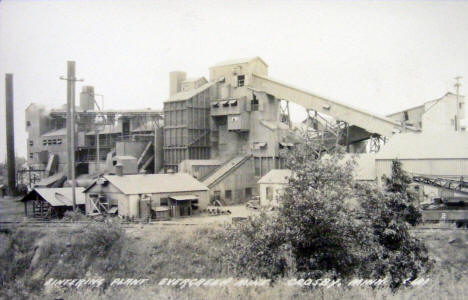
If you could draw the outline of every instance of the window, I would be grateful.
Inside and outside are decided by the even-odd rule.
[[[57,144],[57,140],[55,139],[53,139],[52,142],[52,144]]]
[[[28,128],[31,124],[31,122],[30,121],[26,121],[26,125]]]
[[[221,196],[221,192],[219,191],[214,191],[214,200],[220,200]]]
[[[245,191],[245,197],[246,199],[250,199],[252,195],[252,188],[246,188]]]
[[[168,206],[169,202],[169,198],[161,198],[160,201],[160,205],[163,206]]]
[[[34,142],[33,144],[33,140],[30,140],[29,143],[30,146],[33,146]]]
[[[57,139],[57,144],[62,144],[62,139]]]
[[[245,80],[245,75],[238,75],[237,78],[237,86],[240,87],[244,86]]]
[[[226,190],[225,193],[225,199],[227,200],[231,200],[232,198],[232,191],[230,190]]]
[[[259,102],[255,94],[253,94],[253,99],[251,101],[251,110],[254,111],[258,111],[259,109]]]
[[[404,121],[408,121],[409,119],[408,113],[406,110],[404,113]]]
[[[43,145],[47,145],[47,140],[43,140],[42,143],[43,141]]]
[[[34,158],[34,154],[33,153],[29,153],[29,158],[32,159]]]

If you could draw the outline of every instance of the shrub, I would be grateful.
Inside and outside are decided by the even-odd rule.
[[[317,150],[316,142],[305,133],[304,142],[293,149],[283,153],[287,168],[294,171],[285,190],[280,196],[280,205],[277,213],[261,215],[231,229],[226,239],[227,247],[226,254],[228,266],[240,274],[275,279],[293,274],[299,278],[313,278],[328,277],[346,279],[356,276],[368,278],[389,278],[392,288],[398,288],[408,278],[414,278],[429,267],[429,261],[424,244],[409,234],[407,221],[395,207],[395,203],[400,202],[401,193],[382,191],[374,185],[358,185],[353,178],[354,160],[343,161],[343,150],[339,148],[327,155],[321,155]]]

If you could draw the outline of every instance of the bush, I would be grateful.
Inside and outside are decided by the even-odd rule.
[[[358,185],[353,178],[354,161],[343,161],[343,149],[337,149],[330,154],[321,156],[317,151],[315,141],[305,134],[303,144],[283,153],[287,168],[294,171],[285,190],[280,196],[280,206],[276,214],[263,214],[231,229],[226,239],[227,245],[226,255],[228,265],[239,274],[255,277],[264,277],[275,279],[293,274],[297,278],[340,278],[344,280],[356,276],[363,278],[389,278],[392,288],[399,288],[406,279],[415,277],[428,269],[430,264],[425,247],[421,242],[410,235],[407,221],[394,207],[394,203],[400,200],[400,193],[382,191],[374,185]]]

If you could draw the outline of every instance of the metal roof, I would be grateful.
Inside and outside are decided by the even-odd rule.
[[[404,133],[393,136],[381,149],[379,153],[376,156],[376,160],[393,159],[468,159],[468,132],[463,132],[447,131],[445,132],[433,132],[411,133]]]
[[[212,86],[218,82],[216,81],[212,82],[209,82],[203,85],[198,88],[192,90],[180,92],[175,94],[171,96],[167,102],[180,101],[187,100],[204,91]]]
[[[258,183],[261,184],[267,184],[271,183],[280,184],[286,184],[288,183],[288,179],[291,175],[293,171],[286,169],[272,169],[265,175],[261,178],[259,179]]]
[[[184,173],[177,173],[175,174],[138,174],[118,176],[119,175],[105,175],[104,178],[108,180],[113,185],[123,193],[128,195],[133,194],[149,194],[162,193],[181,192],[204,191],[209,190],[206,186],[188,174]],[[85,190],[85,192],[95,184],[95,182]]]
[[[66,176],[64,172],[60,172],[53,175],[42,179],[38,182],[33,185],[36,187],[45,187],[50,186],[58,181],[63,180],[65,180],[67,176]]]
[[[264,64],[266,66],[268,66],[265,61],[258,56],[255,57],[245,58],[244,58],[229,60],[223,61],[215,64],[214,66],[210,67],[211,68],[224,66],[233,65],[239,64],[248,63],[254,60],[258,60]]]
[[[26,195],[21,201],[32,200],[35,193],[39,194],[40,196],[52,206],[73,206],[72,199],[72,187],[66,187],[64,188],[36,188]],[[82,187],[76,187],[75,193],[76,197],[76,205],[85,205],[85,195],[82,191],[86,190]]]
[[[177,196],[170,196],[171,199],[178,201],[190,200],[194,200],[199,198],[199,196],[193,195],[179,195]]]

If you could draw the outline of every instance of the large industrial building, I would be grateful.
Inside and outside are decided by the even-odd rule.
[[[223,204],[241,203],[259,194],[257,181],[273,169],[281,169],[285,166],[280,157],[280,151],[294,146],[299,140],[289,116],[289,103],[293,102],[304,107],[309,117],[302,125],[316,133],[316,138],[325,141],[327,149],[340,145],[346,146],[349,152],[364,152],[369,139],[375,147],[386,137],[402,132],[417,132],[417,128],[393,119],[368,112],[312,93],[269,78],[267,63],[258,57],[220,62],[209,68],[209,80],[204,77],[187,78],[185,71],[170,72],[169,98],[164,102],[163,111],[151,110],[103,110],[97,105],[93,87],[84,87],[80,95],[80,105],[76,108],[77,130],[75,134],[77,174],[113,174],[118,166],[122,174],[171,173],[188,173],[209,188],[210,201],[217,201]],[[29,165],[44,172],[47,182],[43,185],[51,186],[50,176],[63,179],[67,172],[66,137],[66,108],[47,110],[40,104],[31,104],[26,110],[26,125],[29,136],[28,141]]]
[[[134,166],[135,169],[153,173],[161,168],[162,162],[162,151],[161,147],[163,118],[162,112],[148,109],[138,110],[101,110],[95,100],[94,88],[90,86],[84,86],[80,96],[79,106],[76,107],[75,158],[77,175],[111,171],[119,156],[132,156],[138,164]],[[42,177],[48,177],[55,174],[62,173],[70,177],[67,159],[67,142],[66,107],[48,110],[41,104],[31,103],[26,110],[26,129],[28,133],[27,147],[28,159],[28,164],[32,169],[40,171]]]
[[[179,71],[170,73],[170,97],[164,104],[164,169],[176,171],[183,165],[183,171],[194,175],[209,187],[211,198],[226,204],[239,203],[253,195],[258,195],[257,180],[273,169],[281,169],[283,165],[279,154],[281,149],[293,147],[298,138],[293,132],[288,109],[290,101],[302,106],[308,111],[310,119],[307,123],[329,141],[331,148],[337,144],[346,145],[351,152],[361,149],[366,140],[392,136],[395,132],[408,131],[417,131],[411,126],[403,126],[400,122],[340,103],[291,86],[268,77],[268,65],[259,57],[221,62],[209,68],[210,80],[203,78],[187,79],[186,73]],[[189,168],[205,169],[203,174]]]

